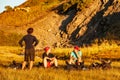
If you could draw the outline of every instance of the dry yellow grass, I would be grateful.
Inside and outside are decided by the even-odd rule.
[[[69,71],[62,69],[54,69],[50,68],[50,69],[39,68],[35,68],[30,71],[28,70],[24,70],[26,71],[20,70],[8,69],[0,68],[0,80],[27,80],[25,79],[30,80],[119,80],[120,78],[119,69],[102,70],[93,70],[79,71],[80,70],[76,71],[78,70]]]
[[[0,67],[0,80],[33,80],[120,80],[120,75],[119,73],[120,69],[120,65],[119,61],[116,61],[112,63],[112,69],[106,70],[75,70],[69,71],[62,69],[64,68],[57,69],[51,68],[45,69],[42,67],[39,68],[35,67],[31,70],[32,71],[25,69],[27,70],[17,70],[9,68]],[[111,58],[110,54],[111,55],[117,58],[119,57],[119,46],[118,46],[114,44],[110,46],[107,44],[103,44],[100,46],[94,45],[90,47],[85,47],[81,48],[81,49],[83,53],[83,57],[85,61],[85,65],[87,62],[90,63],[87,59],[89,58],[89,60],[93,61],[92,58],[95,55],[99,55],[100,57],[104,57],[106,55],[106,51],[108,51],[109,55],[106,56],[109,58]],[[16,60],[18,62],[22,62],[23,60],[23,56],[21,56],[17,55],[21,52],[22,52],[22,48],[18,47],[2,46],[0,48],[0,60],[1,64],[2,64],[6,63],[6,65],[13,61],[11,60]],[[72,48],[55,48],[57,49],[52,49],[52,52],[57,55],[59,56],[63,55],[67,55],[74,49]],[[41,56],[37,56],[36,59],[35,64],[40,61],[41,63]],[[58,61],[59,65],[65,65],[65,62],[62,60],[60,60]],[[36,56],[37,55],[42,53],[41,52],[37,52]],[[101,52],[102,54],[103,52],[104,56],[100,55]],[[86,59],[86,56],[90,56],[88,57]],[[113,55],[114,54],[116,55]]]
[[[93,45],[89,47],[82,47],[81,50],[83,54],[83,56],[91,58],[97,57],[102,58],[120,58],[119,51],[120,53],[120,46],[119,46],[116,44],[109,45],[108,43],[103,43],[99,46],[96,44]],[[53,53],[55,53],[57,55],[65,55],[63,56],[68,55],[70,54],[70,53],[73,49],[74,48],[55,48],[57,49],[53,49]]]

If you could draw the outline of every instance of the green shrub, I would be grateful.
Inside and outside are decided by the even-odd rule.
[[[22,34],[14,33],[8,33],[4,34],[6,33],[2,31],[0,31],[0,46],[18,46],[18,42],[23,35]]]
[[[41,1],[39,0],[30,0],[25,4],[30,7],[33,6],[39,5]]]
[[[10,11],[13,10],[11,6],[7,5],[9,6],[5,6],[6,11]]]
[[[76,4],[77,4],[77,11],[78,9],[82,10],[88,6],[93,0],[70,0],[70,1],[64,4],[63,5],[63,12],[67,11],[70,7]]]

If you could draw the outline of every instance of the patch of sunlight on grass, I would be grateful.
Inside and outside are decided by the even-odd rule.
[[[114,61],[116,62],[112,62],[112,66],[114,67],[118,67],[120,70],[120,62],[118,61]]]
[[[120,53],[120,49],[119,49],[120,47],[115,44],[109,45],[104,43],[99,46],[97,45],[93,45],[89,47],[84,47],[80,48],[83,54],[83,58],[86,62],[86,64],[90,64],[88,63],[91,62],[96,61],[93,59],[100,58],[120,58],[119,51]],[[19,62],[23,61],[23,59],[24,49],[20,47],[8,46],[0,46],[0,57],[1,57],[0,61],[10,61],[15,60]],[[53,54],[54,54],[59,57],[69,56],[71,51],[74,49],[72,48],[56,48],[51,50]],[[41,51],[37,51],[36,54],[35,62],[42,62]],[[65,61],[59,60],[60,65],[61,64],[65,64]],[[40,57],[39,55],[40,53]]]
[[[82,47],[81,50],[83,54],[83,57],[94,58],[96,57],[97,59],[97,57],[102,58],[102,57],[107,58],[117,58],[118,57],[119,59],[120,55],[119,56],[120,48],[119,50],[120,47],[118,45],[114,44],[110,45],[108,43],[104,43],[99,46],[95,44],[89,47]],[[72,48],[56,48],[52,50],[53,53],[58,56],[66,56],[70,55],[70,52],[74,49]]]
[[[12,53],[19,54],[21,52],[22,48],[18,47],[10,46],[0,46],[0,53]]]
[[[67,55],[74,49],[70,48],[56,48],[52,50],[53,53],[57,55]]]

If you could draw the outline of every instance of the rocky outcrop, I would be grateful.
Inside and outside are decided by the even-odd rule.
[[[112,27],[111,25],[115,24],[120,21],[120,4],[119,0],[93,0],[95,1],[91,3],[90,6],[82,11],[78,11],[76,15],[73,19],[72,22],[69,23],[66,28],[67,34],[69,38],[73,45],[74,44],[81,45],[85,43],[86,44],[87,44],[91,43],[94,39],[98,38],[100,43],[103,37],[105,37],[110,28],[111,27]]]

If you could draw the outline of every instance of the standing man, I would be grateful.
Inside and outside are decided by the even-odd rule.
[[[23,44],[22,44],[24,40],[25,44],[25,48],[24,61],[22,64],[22,71],[26,66],[27,62],[30,60],[29,70],[30,69],[31,70],[32,69],[35,56],[35,48],[34,48],[38,43],[38,41],[36,37],[32,35],[33,31],[33,28],[28,28],[27,31],[28,34],[24,36],[23,37],[19,42],[20,46],[23,47]]]

